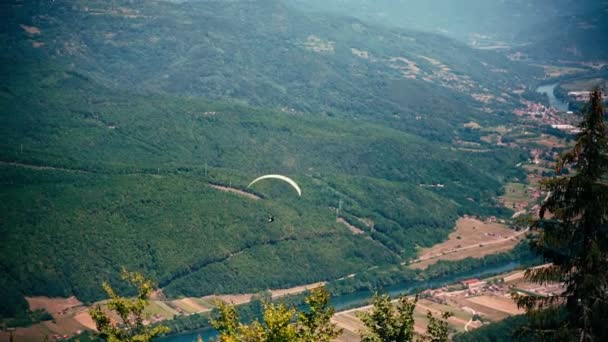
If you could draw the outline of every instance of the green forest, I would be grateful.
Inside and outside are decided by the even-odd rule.
[[[439,35],[373,26],[351,18],[305,14],[279,1],[231,2],[225,5],[217,2],[57,1],[10,1],[6,6],[11,15],[1,22],[0,87],[0,286],[4,303],[1,314],[8,317],[27,310],[24,295],[74,296],[87,303],[104,298],[99,285],[104,279],[122,291],[117,274],[122,266],[151,276],[170,297],[258,291],[338,278],[377,266],[384,271],[414,256],[417,247],[427,247],[446,238],[460,214],[511,216],[497,201],[505,182],[526,175],[514,166],[528,158],[521,150],[481,142],[479,134],[463,126],[472,119],[485,127],[513,122],[508,112],[517,105],[518,96],[508,91],[538,77],[542,69],[511,60],[493,51],[477,50]],[[283,184],[264,183],[245,189],[250,180],[264,173],[286,173],[300,184],[304,192],[300,199]],[[501,99],[489,105],[470,96],[473,92],[500,94]],[[336,209],[341,206],[340,216],[365,232],[358,236],[336,221]],[[259,196],[259,200],[215,189],[213,185],[229,186]],[[455,148],[455,143],[476,143],[482,154]],[[418,78],[405,77],[407,61],[417,64]],[[359,219],[374,222],[373,230]],[[276,222],[266,222],[270,213]]]
[[[446,145],[375,123],[316,116],[287,116],[277,111],[227,103],[212,103],[166,95],[154,97],[116,92],[86,78],[40,64],[6,85],[11,92],[3,97],[2,135],[1,196],[3,244],[0,249],[2,266],[7,272],[7,291],[32,295],[76,296],[85,302],[100,299],[99,282],[113,278],[120,266],[146,271],[171,295],[195,295],[249,291],[333,279],[377,265],[394,263],[413,256],[415,246],[429,246],[447,236],[459,214],[468,213],[507,214],[494,203],[503,181],[520,175],[521,171],[502,168],[522,161],[519,153],[505,148],[482,154],[453,151]],[[263,199],[255,200],[213,189],[208,185],[219,184],[244,189],[251,178],[267,172],[289,173],[305,191],[300,199],[282,184],[263,183],[249,190]],[[343,216],[355,222],[354,216],[374,220],[376,230],[354,236],[347,228],[336,223],[334,209],[342,200]],[[445,183],[444,189],[422,188],[419,184]],[[299,271],[286,274],[273,272],[284,267]],[[278,219],[270,225],[265,220],[269,211]],[[56,86],[44,89],[45,82]]]

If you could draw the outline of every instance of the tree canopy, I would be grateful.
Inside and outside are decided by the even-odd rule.
[[[144,277],[141,273],[122,271],[121,278],[126,281],[137,289],[137,296],[134,298],[126,298],[118,295],[110,285],[105,281],[102,286],[104,290],[110,298],[107,304],[107,308],[117,314],[121,321],[117,324],[113,322],[108,314],[102,308],[99,304],[92,308],[89,312],[102,338],[104,338],[109,342],[151,342],[155,337],[168,332],[168,328],[162,325],[152,326],[145,324],[146,315],[144,313],[144,309],[148,305],[150,296],[153,289],[153,285],[151,280]]]
[[[362,338],[362,342],[407,342],[420,341],[443,342],[448,341],[449,336],[449,332],[447,320],[452,314],[448,312],[443,312],[440,318],[436,318],[429,310],[426,317],[429,321],[426,334],[419,336],[415,334],[414,327],[414,312],[418,298],[410,299],[406,296],[402,296],[396,299],[395,304],[387,294],[381,295],[374,295],[372,309],[368,312],[363,312],[358,315],[363,322],[366,328],[361,331]]]
[[[283,303],[273,303],[267,300],[262,302],[263,310],[262,322],[256,319],[248,324],[239,321],[239,316],[234,306],[220,301],[216,302],[218,313],[211,323],[220,332],[219,341],[224,342],[287,342],[291,341],[312,342],[328,342],[333,340],[341,334],[342,330],[338,328],[330,320],[335,310],[329,304],[329,293],[322,287],[314,288],[305,301],[308,306],[307,310],[298,312],[295,308],[291,308]]]

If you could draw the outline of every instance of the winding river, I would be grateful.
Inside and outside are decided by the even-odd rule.
[[[479,268],[471,271],[460,273],[456,275],[450,275],[436,278],[426,281],[412,281],[396,284],[385,288],[386,293],[394,297],[403,294],[410,293],[416,289],[436,288],[457,282],[463,279],[472,278],[480,278],[496,274],[508,272],[519,267],[521,263],[515,262],[506,262],[496,265]],[[339,311],[345,310],[354,307],[367,305],[373,294],[370,290],[362,290],[356,292],[332,297],[331,304]],[[206,342],[217,336],[217,332],[211,328],[206,330],[196,331],[168,336],[155,340],[159,342],[195,342],[199,334]]]
[[[553,84],[541,85],[536,90],[538,93],[545,94],[548,96],[550,106],[553,107],[562,112],[568,112],[568,103],[562,101],[556,97],[554,92],[556,87],[560,84],[554,82]]]

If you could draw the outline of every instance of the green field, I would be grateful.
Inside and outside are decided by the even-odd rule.
[[[503,197],[505,201],[505,205],[512,203],[516,203],[526,201],[530,199],[530,195],[528,193],[528,189],[529,185],[521,183],[514,183],[510,182],[505,185],[504,195]]]

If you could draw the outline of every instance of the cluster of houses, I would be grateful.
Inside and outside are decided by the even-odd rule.
[[[499,282],[494,283],[490,282],[482,281],[476,278],[472,278],[461,281],[461,285],[466,289],[465,297],[472,296],[476,296],[484,294],[503,295],[506,293],[504,285],[497,283]]]
[[[534,118],[538,118],[547,119],[551,117],[555,117],[558,112],[552,107],[548,107],[542,104],[526,100],[521,101],[526,107],[521,109],[516,109],[512,112],[519,116],[529,116]]]
[[[447,304],[446,298],[455,295],[464,295],[465,297],[476,296],[487,294],[492,294],[501,296],[510,291],[502,284],[483,281],[477,278],[472,278],[470,279],[462,280],[459,284],[462,288],[457,291],[450,291],[449,287],[444,287],[436,289],[427,289],[420,294],[420,297],[430,301],[445,305]]]
[[[559,111],[552,107],[548,107],[542,104],[525,100],[521,102],[526,106],[523,108],[513,110],[513,114],[520,116],[526,116],[533,120],[550,125],[554,128],[573,133],[577,133],[578,128],[568,124],[564,124],[563,119],[558,115]]]

